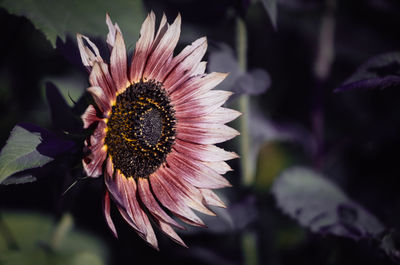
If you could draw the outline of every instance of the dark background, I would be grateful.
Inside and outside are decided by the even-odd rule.
[[[333,64],[329,76],[318,86],[312,70],[316,56],[321,19],[326,6],[322,1],[281,0],[278,5],[278,29],[275,31],[262,4],[244,1],[179,0],[157,1],[144,1],[147,10],[154,10],[159,18],[163,10],[171,21],[179,11],[183,18],[183,34],[180,49],[196,37],[206,35],[209,40],[209,56],[223,42],[235,49],[235,19],[238,14],[243,16],[248,28],[248,68],[260,67],[268,72],[273,82],[267,92],[251,99],[261,107],[262,114],[275,122],[296,125],[313,135],[312,114],[317,100],[323,114],[324,130],[321,142],[323,149],[319,154],[308,153],[297,143],[270,141],[262,145],[258,162],[256,183],[251,187],[241,186],[238,160],[229,163],[236,170],[226,175],[235,186],[221,192],[228,204],[240,208],[234,213],[236,222],[243,224],[224,229],[212,229],[212,225],[226,224],[211,219],[208,229],[190,230],[181,234],[189,249],[182,248],[159,233],[160,251],[156,251],[145,244],[113,209],[113,216],[121,238],[114,239],[103,219],[101,205],[103,184],[101,179],[81,181],[65,194],[61,195],[77,177],[54,172],[36,182],[20,185],[0,186],[0,211],[29,210],[53,216],[57,220],[67,210],[74,218],[76,227],[89,232],[104,241],[109,253],[108,264],[245,264],[244,237],[251,234],[255,239],[253,248],[260,264],[394,264],[394,260],[386,255],[373,240],[354,241],[350,239],[311,233],[279,210],[270,191],[271,184],[282,170],[292,165],[304,165],[317,168],[335,182],[353,199],[369,210],[389,229],[398,229],[400,222],[399,178],[400,120],[400,91],[398,86],[381,89],[365,89],[333,93],[334,89],[340,86],[360,65],[373,56],[398,50],[400,46],[400,5],[398,1],[382,0],[337,1]],[[72,76],[74,84],[80,84],[77,94],[82,93],[87,86],[86,73],[81,66],[72,63],[78,55],[53,48],[43,35],[25,18],[12,15],[0,8],[0,23],[2,27],[0,46],[0,146],[4,146],[11,130],[19,122],[30,122],[54,131],[44,88],[44,81]],[[225,146],[238,151],[233,141]],[[105,36],[99,36],[101,41],[105,41]]]

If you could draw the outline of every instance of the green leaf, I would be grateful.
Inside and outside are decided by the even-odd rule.
[[[7,244],[5,238],[0,232],[0,264],[9,265],[19,264],[34,265],[38,264],[71,265],[91,264],[96,265],[104,265],[108,256],[108,252],[106,247],[100,239],[72,227],[66,233],[55,250],[51,248],[52,239],[57,228],[54,222],[50,217],[31,212],[7,212],[1,215],[2,226],[7,227],[9,233],[15,241],[18,249],[10,249]]]
[[[352,200],[337,186],[325,177],[308,168],[293,167],[283,172],[275,182],[272,191],[281,210],[315,233],[328,234],[351,238],[357,240],[365,238],[370,239],[378,239],[385,228],[379,220],[358,203]]]
[[[40,134],[36,132],[31,132],[20,126],[15,126],[11,132],[10,136],[0,154],[0,184],[8,177],[18,172],[25,170],[39,167],[44,165],[53,160],[50,156],[42,155],[37,149],[38,145],[41,144],[42,140]]]
[[[139,35],[140,26],[144,19],[142,0],[113,0],[115,1],[99,0],[84,1],[78,0],[59,0],[55,1],[49,0],[0,0],[0,6],[6,9],[9,13],[20,16],[24,16],[31,20],[35,27],[43,32],[54,48],[56,47],[56,41],[59,36],[63,42],[68,34],[75,38],[76,33],[80,33],[92,36],[101,36],[105,39],[107,32],[105,21],[106,12],[110,14],[112,20],[118,23],[123,33],[127,47],[135,43]]]

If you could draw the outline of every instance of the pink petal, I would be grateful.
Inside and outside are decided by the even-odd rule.
[[[203,123],[207,124],[211,123],[218,124],[224,124],[234,120],[242,114],[236,110],[220,107],[214,111],[206,115],[194,117],[185,118],[181,117],[180,118],[181,121],[187,123]]]
[[[144,233],[138,233],[144,239],[152,246],[158,250],[157,240],[149,220],[146,214],[142,209],[137,199],[137,190],[136,181],[131,177],[129,178],[125,178],[124,181],[125,185],[124,186],[126,191],[127,191],[129,203],[129,207],[127,210],[132,218],[132,220],[141,231],[144,231]]]
[[[162,180],[163,176],[159,175],[158,171],[150,176],[150,183],[155,195],[162,204],[165,207],[171,211],[181,219],[185,222],[196,226],[200,226],[204,227],[205,226],[201,219],[185,204],[181,200],[175,201],[172,193],[173,191],[169,189],[169,185],[166,185]]]
[[[121,189],[118,185],[118,179],[122,176],[115,174],[115,177],[113,173],[114,172],[113,165],[110,155],[107,160],[106,169],[104,176],[104,180],[107,188],[111,195],[111,196],[115,203],[117,203],[119,207],[121,207],[124,209],[128,208],[127,207],[127,199],[125,195]]]
[[[155,16],[152,11],[147,17],[142,26],[140,32],[141,37],[136,44],[135,51],[132,60],[130,71],[130,82],[138,82],[142,78],[143,72],[148,55],[151,51],[152,45],[154,39],[155,23]]]
[[[183,241],[178,235],[172,228],[169,224],[165,223],[160,220],[157,219],[156,222],[159,227],[163,233],[170,237],[173,241],[187,248],[186,244]]]
[[[181,17],[179,13],[173,24],[169,27],[165,33],[160,39],[157,44],[157,37],[152,48],[152,52],[149,56],[148,60],[146,64],[143,76],[144,79],[155,79],[160,73],[164,65],[172,54],[178,42],[180,36],[181,26]]]
[[[175,143],[173,147],[176,151],[184,155],[200,161],[223,161],[238,158],[238,156],[236,153],[232,152],[225,151],[225,150],[214,145],[203,145],[195,144],[176,139]]]
[[[173,86],[169,88],[169,93],[171,93],[171,98],[173,101],[178,103],[187,101],[187,99],[192,99],[201,95],[202,95],[215,87],[220,83],[226,78],[228,74],[224,73],[213,72],[213,73],[202,75],[196,76],[191,78],[179,86]]]
[[[87,89],[87,90],[92,96],[97,106],[104,116],[111,110],[111,103],[109,99],[106,96],[102,88],[97,86],[92,86],[88,88]]]
[[[118,237],[115,226],[111,218],[110,211],[110,199],[108,191],[106,189],[103,203],[103,210],[106,221],[108,226],[112,232],[115,237]]]
[[[200,191],[192,185],[181,178],[177,178],[173,170],[169,170],[168,168],[160,169],[160,170],[164,171],[162,180],[167,187],[172,191],[171,195],[176,201],[181,200],[186,205],[195,210],[205,214],[215,216],[215,213],[206,207],[203,203],[203,197]]]
[[[232,169],[226,162],[222,161],[217,161],[219,162],[203,162],[203,164],[217,172],[217,173],[222,175],[228,172],[228,171],[232,171]]]
[[[76,36],[77,37],[78,47],[80,52],[81,58],[83,64],[87,69],[90,72],[95,62],[103,62],[103,61],[102,57],[101,57],[98,49],[94,43],[90,41],[88,37],[85,36],[78,33]],[[90,48],[84,44],[84,43],[83,39],[85,39],[88,44],[89,44]]]
[[[116,88],[119,93],[125,90],[129,86],[129,82],[127,78],[127,60],[126,49],[124,41],[121,33],[117,32],[116,34],[114,47],[113,47],[110,59],[110,63],[111,75],[114,81]]]
[[[197,40],[190,45],[185,48],[182,52],[172,59],[171,63],[168,64],[168,68],[163,71],[163,73],[160,73],[160,76],[156,76],[157,80],[163,80],[163,83],[167,90],[172,91],[191,76],[192,76],[194,71],[197,70],[197,65],[199,64],[207,49],[207,41],[205,37],[204,37]]]
[[[171,152],[167,157],[167,162],[170,167],[175,173],[174,175],[178,178],[182,178],[182,179],[196,187],[200,188],[217,189],[217,188],[230,187],[231,185],[224,177],[220,176],[217,172],[201,163],[201,162],[196,161],[189,158],[176,152]]]
[[[105,133],[105,129],[106,125],[104,121],[100,121],[97,126],[97,127],[90,138],[90,146],[87,146],[91,153],[85,157],[82,161],[83,167],[86,174],[90,177],[99,177],[102,173],[102,165],[106,158],[107,152],[106,148],[104,144]]]
[[[204,198],[206,203],[209,205],[225,208],[226,208],[226,206],[222,200],[212,191],[208,189],[200,189],[201,192]]]
[[[232,128],[225,125],[217,124],[186,124],[181,121],[177,125],[177,138],[184,141],[199,144],[214,144],[224,142],[233,138],[240,134],[239,132]]]
[[[141,200],[146,207],[150,212],[150,213],[154,215],[156,219],[160,220],[160,222],[167,223],[181,229],[184,229],[184,227],[180,225],[168,215],[165,212],[159,205],[157,201],[154,198],[152,192],[151,194],[149,183],[147,179],[143,178],[139,178],[138,181],[138,188]]]
[[[192,76],[195,76],[204,74],[206,69],[207,63],[206,61],[203,61],[199,63],[195,68],[192,73]]]
[[[97,112],[96,109],[92,106],[94,105],[89,105],[83,114],[82,114],[81,118],[83,122],[84,126],[85,130],[86,129],[92,124],[97,121],[101,120],[102,119],[97,116]]]
[[[116,34],[118,32],[122,34],[120,29],[117,23],[113,24],[108,13],[106,15],[106,23],[108,27],[109,31],[109,32],[107,35],[107,39],[106,41],[110,49],[111,50],[112,50],[115,44]]]

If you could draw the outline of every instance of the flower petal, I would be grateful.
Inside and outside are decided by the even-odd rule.
[[[91,146],[87,146],[91,153],[84,158],[82,160],[83,167],[86,174],[90,177],[99,177],[102,173],[102,165],[106,158],[107,152],[106,148],[104,144],[105,130],[106,125],[104,121],[100,121],[97,127],[90,138],[90,142]]]
[[[191,78],[179,86],[171,86],[168,91],[171,95],[171,99],[176,103],[174,104],[187,101],[188,99],[192,99],[201,95],[202,95],[215,87],[220,83],[226,78],[228,74],[224,73],[213,72],[213,73],[202,75],[196,76]]]
[[[173,53],[173,49],[174,50],[178,42],[180,36],[181,26],[181,17],[179,13],[173,24],[169,27],[165,33],[160,39],[157,44],[158,38],[154,43],[152,48],[152,52],[149,56],[145,68],[143,78],[148,79],[154,79],[158,76],[164,65]]]
[[[103,203],[103,210],[106,221],[108,226],[112,232],[115,237],[118,238],[118,237],[115,226],[111,218],[110,211],[110,199],[108,191],[106,189]]]
[[[167,223],[181,229],[185,229],[184,227],[180,225],[168,215],[165,212],[159,205],[157,201],[154,198],[152,193],[151,192],[148,180],[144,178],[139,178],[138,181],[138,187],[139,193],[141,200],[146,207],[150,212],[150,213],[154,215],[156,219],[160,221],[160,222]]]
[[[155,24],[155,16],[152,11],[147,17],[142,26],[140,32],[140,38],[136,44],[136,45],[130,69],[130,82],[138,82],[142,77],[147,58],[151,50],[154,38]]]
[[[168,236],[174,241],[179,244],[187,248],[187,246],[183,241],[173,229],[169,224],[163,222],[163,221],[156,219],[156,222],[162,232]]]
[[[179,139],[175,139],[175,143],[173,148],[178,152],[184,155],[200,161],[224,161],[236,158],[239,156],[235,153],[226,151],[225,150],[214,145],[204,145],[194,144],[189,142],[185,142]]]
[[[219,162],[203,162],[203,164],[217,172],[219,174],[223,175],[229,171],[232,171],[232,169],[226,162],[222,161],[217,161]]]
[[[97,116],[97,112],[96,109],[92,106],[94,105],[89,105],[83,114],[82,114],[81,118],[83,122],[84,126],[85,130],[86,129],[92,124],[97,121],[101,120],[102,119]]]
[[[208,189],[200,189],[201,192],[204,198],[206,203],[209,205],[225,208],[226,208],[226,206],[222,200],[212,191]]]
[[[185,124],[181,122],[178,122],[177,127],[177,138],[182,140],[188,142],[199,144],[214,144],[224,142],[233,138],[241,134],[236,130],[232,128],[222,124]]]
[[[117,31],[115,39],[115,44],[112,50],[110,60],[110,65],[111,75],[115,83],[116,89],[119,93],[125,90],[129,86],[129,82],[127,78],[127,60],[126,49],[124,41],[121,33]]]
[[[230,187],[231,185],[224,177],[220,176],[217,172],[201,163],[196,162],[189,158],[176,152],[171,152],[167,157],[167,162],[171,170],[175,172],[175,176],[182,179],[196,187],[200,188],[217,189],[217,188]]]
[[[106,15],[106,23],[108,27],[109,31],[109,32],[107,35],[107,39],[106,41],[110,49],[110,51],[112,50],[115,44],[116,34],[118,32],[122,34],[120,29],[117,23],[113,24],[108,13]]]
[[[108,69],[108,65],[104,63],[95,63],[93,67],[92,71],[89,77],[90,85],[95,86],[102,88],[104,94],[110,105],[115,101],[116,95],[116,89],[113,81]]]
[[[92,96],[96,104],[99,109],[103,114],[105,117],[105,114],[111,110],[111,103],[109,99],[106,96],[102,88],[97,86],[92,86],[88,88],[87,89],[87,90]]]
[[[163,171],[163,180],[165,185],[169,185],[169,189],[172,191],[171,196],[173,196],[176,200],[180,200],[184,202],[184,204],[195,210],[208,215],[215,216],[215,213],[206,207],[203,203],[203,197],[200,191],[192,185],[184,180],[183,178],[177,178],[172,170],[167,169],[169,168],[159,169]]]
[[[90,72],[95,62],[103,62],[103,60],[96,45],[92,42],[91,42],[89,38],[83,35],[78,33],[76,36],[77,37],[78,47],[80,52],[81,58],[83,64],[87,69]],[[90,48],[86,45],[84,43],[83,39],[89,44]]]
[[[170,91],[174,91],[174,87],[177,87],[185,81],[191,76],[192,76],[194,71],[197,70],[197,65],[199,64],[207,49],[207,39],[204,37],[197,40],[188,46],[169,63],[168,68],[163,71],[163,73],[160,73],[160,76],[154,77],[158,80],[161,80],[163,83],[165,88]]]
[[[157,198],[162,204],[165,207],[171,211],[177,216],[185,222],[193,225],[198,226],[205,227],[205,225],[201,219],[181,200],[174,200],[172,192],[173,192],[166,183],[162,181],[163,178],[164,177],[157,172],[149,176],[150,180],[151,186]]]

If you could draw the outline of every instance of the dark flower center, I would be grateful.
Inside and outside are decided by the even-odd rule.
[[[117,96],[116,102],[112,109],[111,114],[107,122],[107,133],[105,138],[105,142],[108,152],[112,159],[115,169],[119,169],[126,177],[147,177],[159,168],[165,161],[167,155],[171,150],[175,137],[175,122],[174,111],[169,99],[161,83],[152,80],[144,82],[142,81],[134,84],[127,88],[126,91]]]

